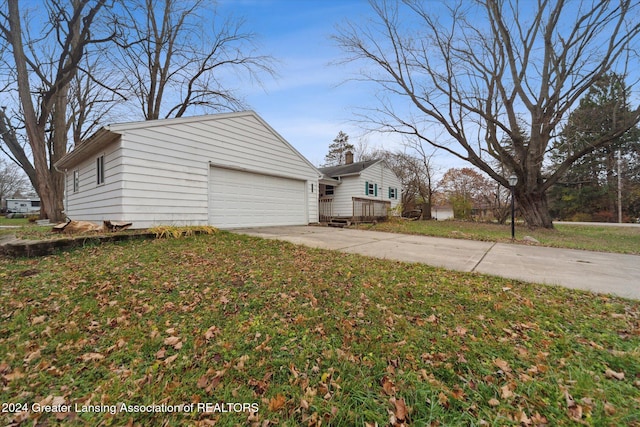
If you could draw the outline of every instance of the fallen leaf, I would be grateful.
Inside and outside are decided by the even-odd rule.
[[[511,384],[507,384],[500,388],[501,396],[504,399],[508,399],[514,396],[514,394],[512,390],[512,386]]]
[[[441,392],[438,395],[438,403],[446,408],[450,407],[449,406],[449,399],[445,393]]]
[[[429,323],[433,323],[437,322],[437,317],[433,314],[432,314],[427,318],[424,320]]]
[[[617,372],[607,368],[605,371],[605,377],[611,379],[623,380],[625,378],[625,374],[622,372]]]
[[[495,407],[500,405],[500,401],[497,399],[493,398],[488,401],[489,406],[494,407]]]
[[[465,328],[461,326],[457,326],[456,329],[456,334],[460,336],[465,336],[468,330]]]
[[[104,359],[104,355],[103,355],[99,353],[92,352],[90,353],[86,353],[81,356],[81,360],[84,362],[94,361],[98,361]]]
[[[464,391],[460,388],[456,386],[451,393],[452,397],[458,400],[463,400],[465,396],[465,395]]]
[[[40,315],[42,316],[38,316],[32,319],[31,324],[31,325],[35,325],[43,323],[46,319],[46,315]]]
[[[579,421],[582,420],[583,411],[582,410],[582,406],[580,405],[575,405],[567,409],[569,418],[575,421]]]
[[[208,377],[205,375],[204,375],[200,377],[196,384],[198,388],[203,388],[207,387],[208,383]]]
[[[171,356],[165,359],[164,364],[167,365],[171,364],[174,360],[175,361],[178,356],[177,354],[172,356]]]
[[[395,407],[394,414],[398,421],[403,422],[407,420],[408,416],[408,412],[404,399],[398,399],[392,398],[393,403]]]
[[[24,361],[27,364],[41,356],[41,352],[40,349],[31,352],[25,356]]]
[[[395,393],[395,388],[393,382],[385,375],[383,377],[381,381],[383,389],[384,392],[388,395],[394,395]]]
[[[531,424],[531,420],[524,411],[520,411],[516,413],[516,420],[520,422],[520,425],[529,425]]]
[[[13,418],[13,422],[16,424],[9,424],[12,425],[19,425],[24,422],[29,418],[30,412],[28,411],[21,411],[14,414]]]
[[[174,349],[179,350],[182,348],[183,344],[180,337],[174,336],[170,336],[165,339],[164,342],[165,345],[169,345],[174,347]]]
[[[180,337],[174,336],[170,336],[164,340],[164,344],[173,346],[180,342]]]
[[[511,372],[511,368],[509,367],[508,362],[502,359],[498,358],[493,361],[494,365],[501,369],[502,371],[507,372]]]
[[[204,335],[206,340],[210,340],[212,338],[216,335],[220,333],[220,329],[216,326],[215,325],[210,327],[209,328]]]
[[[248,355],[244,355],[240,357],[238,362],[235,366],[236,370],[240,370],[244,369],[246,360],[249,360],[249,356]]]
[[[62,396],[54,396],[52,402],[51,401],[51,406],[62,406],[66,404],[65,398]]]
[[[4,374],[2,376],[3,380],[4,379],[8,382],[22,378],[25,376],[20,370],[17,369],[10,373]]]
[[[270,399],[268,405],[268,409],[271,411],[277,411],[281,409],[285,404],[286,402],[286,398],[281,394],[277,394],[276,396]]]
[[[537,412],[531,417],[531,419],[532,423],[537,426],[543,426],[548,424],[548,422],[547,418],[541,415]]]
[[[301,407],[306,410],[308,410],[310,406],[308,401],[304,399],[301,399],[300,407]]]
[[[617,412],[616,411],[615,407],[611,404],[607,402],[605,402],[604,405],[604,409],[606,414],[609,415],[613,415]]]

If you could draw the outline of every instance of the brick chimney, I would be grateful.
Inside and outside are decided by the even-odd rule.
[[[352,164],[354,159],[354,156],[352,152],[351,151],[347,151],[346,153],[345,151],[345,164]]]

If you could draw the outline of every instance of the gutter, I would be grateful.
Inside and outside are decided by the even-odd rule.
[[[64,156],[54,164],[54,168],[60,172],[65,172],[69,167],[78,163],[87,157],[99,151],[105,146],[108,145],[117,139],[122,134],[110,131],[109,126],[105,126],[96,131],[90,138],[82,142],[73,150]]]

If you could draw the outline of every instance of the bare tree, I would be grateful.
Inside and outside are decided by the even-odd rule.
[[[393,152],[381,149],[377,149],[369,150],[363,149],[359,156],[359,160],[364,160],[383,159],[400,180],[402,188],[401,201],[403,213],[413,209],[418,205],[422,211],[421,219],[426,220],[431,220],[431,210],[435,188],[434,175],[435,171],[435,167],[433,162],[434,152],[426,152],[420,146],[420,150],[413,154],[407,151],[399,151]]]
[[[258,54],[254,44],[255,34],[243,30],[244,21],[240,19],[219,17],[207,0],[138,0],[127,4],[124,20],[126,29],[120,41],[122,49],[120,67],[128,84],[133,90],[133,95],[147,120],[182,116],[190,109],[197,107],[207,110],[236,110],[245,108],[244,102],[230,86],[228,80],[235,79],[243,73],[258,81],[260,73],[273,74],[271,57]]]
[[[28,145],[28,151],[20,143],[15,131],[18,126],[13,124],[4,109],[0,115],[0,121],[7,129],[7,133],[3,133],[3,140],[12,154],[26,171],[41,199],[41,215],[55,221],[63,220],[63,175],[52,166],[67,152],[67,112],[69,85],[78,72],[80,62],[89,46],[109,40],[114,34],[109,34],[104,38],[98,39],[93,25],[107,0],[70,0],[68,5],[59,0],[50,0],[43,5],[49,22],[38,28],[42,30],[38,36],[31,35],[29,25],[23,29],[20,8],[17,0],[6,2],[6,9],[0,10],[0,35],[11,51],[11,64],[15,71],[12,75],[19,102],[13,113],[21,118]]]
[[[383,130],[415,136],[423,142],[467,161],[504,186],[508,186],[507,177],[514,172],[519,178],[515,191],[517,202],[529,226],[553,227],[547,204],[547,191],[566,171],[572,163],[594,150],[609,144],[640,121],[640,109],[617,115],[612,129],[570,156],[545,176],[542,168],[549,145],[557,136],[572,109],[589,88],[608,72],[616,71],[623,74],[629,61],[637,61],[637,44],[639,40],[638,2],[629,0],[592,2],[577,2],[540,0],[536,3],[511,0],[479,0],[475,2],[440,3],[406,0],[401,3],[380,1],[372,3],[376,19],[365,26],[346,24],[335,38],[348,55],[347,61],[365,61],[363,79],[375,82],[381,89],[379,106],[366,113],[367,119]],[[492,159],[507,167],[506,174],[492,167]],[[504,147],[503,140],[512,141],[512,147]]]
[[[12,164],[1,158],[0,159],[0,201],[3,201],[17,193],[22,193],[27,191],[29,187],[28,182],[24,174],[16,164]]]
[[[115,121],[117,114],[114,110],[125,103],[126,98],[123,94],[127,92],[122,83],[121,73],[116,69],[105,67],[104,61],[101,61],[102,55],[93,55],[86,58],[79,64],[81,71],[72,80],[69,85],[67,132],[75,146],[86,139],[106,123]],[[107,49],[100,54],[110,54],[109,50]]]

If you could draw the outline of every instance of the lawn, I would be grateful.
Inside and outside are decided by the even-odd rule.
[[[0,226],[24,226],[29,224],[29,220],[26,218],[6,218],[6,216],[2,215],[0,215]]]
[[[221,232],[211,235],[109,244],[36,259],[0,259],[0,395],[2,424],[47,425],[253,425],[257,426],[490,425],[640,425],[640,302],[508,280],[300,247],[287,243]]]
[[[516,224],[516,242],[523,242],[525,236],[533,237],[544,246],[618,253],[635,254],[640,254],[640,227],[619,227],[604,225],[581,225],[557,224],[553,230],[541,229],[530,229],[520,224]],[[355,228],[402,233],[486,241],[511,241],[511,229],[510,224],[504,225],[474,222],[456,221],[412,221],[396,219],[374,225],[366,224],[359,225]]]

